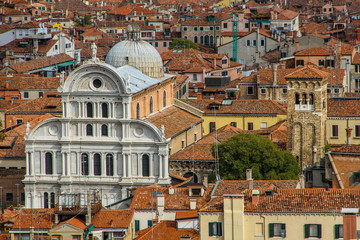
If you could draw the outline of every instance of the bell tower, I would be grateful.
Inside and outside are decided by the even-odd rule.
[[[323,153],[323,149],[325,145],[325,130],[327,114],[327,86],[329,75],[327,72],[322,71],[315,66],[307,65],[285,76],[288,88],[287,124],[288,140],[288,150],[297,158],[301,168],[307,165],[315,165],[319,164],[320,159]]]

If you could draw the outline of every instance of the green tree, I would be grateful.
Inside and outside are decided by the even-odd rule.
[[[192,48],[198,50],[199,48],[196,44],[189,40],[185,39],[174,39],[171,43],[169,47],[169,50],[176,48]]]
[[[246,169],[252,169],[254,179],[261,180],[276,180],[274,179],[284,180],[297,179],[300,172],[300,168],[295,157],[290,152],[278,150],[274,143],[267,138],[263,136],[255,134],[238,134],[218,145],[219,165],[220,174],[223,179],[232,180],[242,180],[246,179]],[[215,154],[215,144],[212,149],[214,156]]]

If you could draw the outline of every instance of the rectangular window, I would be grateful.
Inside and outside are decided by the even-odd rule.
[[[13,193],[6,193],[6,201],[8,202],[12,202],[13,200]]]
[[[211,27],[209,28],[211,32],[212,31],[214,30],[214,27]]]
[[[296,60],[296,66],[304,66],[304,60]]]
[[[151,227],[153,225],[153,221],[152,220],[148,220],[148,227]]]
[[[237,127],[237,123],[236,122],[232,122],[229,124],[233,127]]]
[[[224,23],[223,26],[224,29],[227,29],[228,28],[228,24],[226,23]]]
[[[24,98],[29,98],[29,92],[24,92]]]
[[[335,227],[335,239],[343,238],[343,225],[341,224],[336,224]]]
[[[260,46],[265,46],[265,40],[260,40]]]
[[[23,119],[16,119],[16,123],[17,125],[23,123]]]
[[[360,65],[355,65],[355,72],[358,73],[360,72]]]
[[[249,28],[249,23],[245,23],[245,28]]]
[[[202,27],[200,27],[200,31],[203,31],[205,29]]]
[[[140,229],[140,220],[135,220],[135,231],[139,231]]]
[[[167,47],[167,42],[163,42],[163,47]]]
[[[228,71],[223,71],[222,74],[222,76],[227,76],[228,75]]]
[[[59,49],[58,48],[58,45],[55,45],[55,50]]]
[[[318,65],[320,66],[324,66],[325,62],[324,64],[324,60],[318,60]]]
[[[187,27],[185,27],[184,26],[183,31],[187,31]]]
[[[305,224],[305,238],[321,238],[321,224]]]
[[[265,88],[261,88],[260,90],[261,94],[266,94],[266,89]]]
[[[39,92],[38,94],[39,98],[42,98],[43,96],[43,92]]]
[[[253,39],[252,46],[257,46],[257,42],[258,41],[254,40]]]
[[[253,95],[254,93],[254,87],[252,86],[248,86],[247,89],[247,95]]]
[[[247,129],[249,130],[253,130],[253,123],[251,122],[250,121],[247,125]]]
[[[332,135],[331,136],[335,138],[338,138],[338,125],[332,125]]]
[[[360,86],[360,79],[355,79],[355,89],[359,90]]]
[[[250,40],[246,40],[246,46],[250,46],[251,45],[251,41]]]
[[[283,94],[287,94],[288,90],[287,88],[283,88],[282,91]]]
[[[194,73],[193,76],[193,81],[197,81],[197,74]]]
[[[194,27],[194,31],[198,31],[198,27]]]
[[[209,124],[210,132],[216,131],[215,130],[215,126],[216,128],[215,122],[210,122]]]
[[[261,126],[262,129],[267,128],[267,122],[263,122],[262,121]]]
[[[227,64],[227,59],[223,59],[222,62],[222,64]]]
[[[278,237],[285,238],[286,236],[286,225],[282,223],[270,223],[269,226],[269,237]]]
[[[158,42],[155,42],[155,46],[157,49],[158,46]]]
[[[209,236],[222,236],[222,223],[220,222],[209,222]]]
[[[355,125],[355,137],[360,137],[360,125]]]

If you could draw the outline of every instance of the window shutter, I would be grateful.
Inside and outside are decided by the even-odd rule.
[[[140,230],[140,226],[138,225],[140,225],[139,220],[135,220],[135,231],[139,231]]]
[[[274,235],[274,225],[275,224],[271,223],[269,225],[269,237],[273,237]]]
[[[335,239],[338,239],[339,237],[339,225],[335,225]]]
[[[153,225],[152,220],[148,220],[148,227],[151,227]]]
[[[285,239],[286,235],[286,225],[285,224],[281,224],[281,229],[284,230],[284,236],[283,236]]]
[[[209,236],[213,236],[213,223],[211,222],[209,222]]]
[[[305,238],[309,238],[309,224],[305,224],[304,226],[305,228]]]
[[[319,224],[317,225],[318,233],[318,238],[321,238],[321,234],[322,236],[321,231],[321,224]]]
[[[222,224],[220,221],[217,225],[218,230],[217,228],[218,232],[218,236],[222,236]]]

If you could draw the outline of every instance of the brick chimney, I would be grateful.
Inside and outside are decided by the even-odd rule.
[[[198,92],[197,95],[197,99],[199,100],[203,99],[202,92]]]
[[[249,181],[249,187],[247,188],[252,189],[253,189],[253,184],[252,173],[252,169],[247,169],[246,172],[246,180]]]
[[[346,240],[357,239],[357,215],[359,211],[359,209],[357,208],[342,208],[341,212],[343,215],[343,239]]]
[[[257,204],[259,201],[259,190],[252,190],[252,199],[251,197],[252,201],[252,204]]]
[[[297,39],[295,42],[296,52],[300,51],[299,50],[299,42]]]

